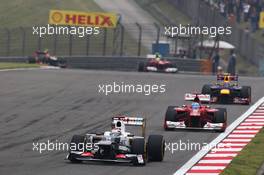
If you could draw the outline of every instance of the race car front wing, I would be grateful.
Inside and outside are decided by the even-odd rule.
[[[179,122],[165,121],[166,123],[167,128],[170,129],[197,129],[202,130],[200,129],[205,130],[223,130],[224,124],[225,123],[213,123],[207,122],[202,128],[198,127],[187,127],[184,122],[184,121]]]
[[[143,157],[143,155],[137,154],[117,154],[114,159],[113,159],[95,158],[93,154],[89,152],[85,152],[71,151],[66,157],[67,160],[70,160],[70,156],[74,156],[74,159],[81,161],[87,161],[104,162],[122,163],[134,163],[136,160],[137,164],[141,164],[144,165],[146,163]]]
[[[162,69],[157,69],[156,67],[152,66],[147,66],[146,69],[147,71],[152,72],[161,72],[174,73],[178,71],[178,69],[173,67],[169,67],[161,70]]]
[[[234,97],[233,97],[231,101],[231,103],[236,104],[249,104],[250,103],[250,99],[248,98]],[[221,97],[212,97],[210,103],[218,103],[219,102]]]

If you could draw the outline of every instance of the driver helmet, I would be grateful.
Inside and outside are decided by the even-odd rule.
[[[200,108],[200,104],[196,102],[193,102],[191,105],[192,109],[195,110],[196,110]]]
[[[117,121],[114,125],[112,131],[112,135],[117,136],[119,136],[121,133],[122,125],[121,121]]]
[[[160,61],[161,57],[161,54],[157,53],[155,53],[155,59],[158,61]]]

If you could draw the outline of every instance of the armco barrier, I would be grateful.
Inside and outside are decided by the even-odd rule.
[[[62,56],[64,57],[59,57],[65,59],[69,68],[93,69],[106,70],[111,70],[132,71],[137,71],[139,61],[146,61],[146,57],[112,57],[88,56]],[[179,70],[179,71],[192,72],[199,72],[201,71],[200,66],[201,68],[201,60],[188,59],[170,58],[166,58],[169,60],[175,63]],[[0,57],[0,62],[27,62],[27,57]]]
[[[69,67],[74,68],[96,69],[113,70],[135,71],[137,70],[138,64],[140,61],[144,61],[147,59],[143,57],[64,57],[67,61]],[[179,71],[183,71],[200,72],[200,68],[201,62],[200,60],[185,59],[167,58],[176,64],[179,70]]]
[[[23,63],[27,62],[28,58],[26,57],[0,57],[0,62],[14,62]]]

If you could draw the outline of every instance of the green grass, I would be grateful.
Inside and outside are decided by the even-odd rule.
[[[104,12],[93,0],[47,0],[43,1],[31,0],[13,0],[11,1],[6,1],[1,3],[0,10],[0,19],[1,23],[0,32],[0,56],[7,56],[7,33],[5,29],[9,29],[11,35],[10,38],[10,49],[9,56],[26,56],[30,55],[40,47],[40,50],[49,49],[51,53],[60,56],[69,55],[70,46],[69,42],[70,38],[69,35],[61,35],[57,36],[57,48],[54,47],[54,36],[50,36],[46,35],[41,38],[40,46],[39,43],[39,36],[31,34],[33,31],[32,26],[46,26],[48,22],[49,10],[54,9],[98,12]],[[89,35],[90,42],[88,55],[103,55],[104,30],[102,29],[100,35]],[[72,55],[87,55],[87,38],[85,37],[81,38],[73,35],[72,50]],[[111,55],[117,46],[117,53],[119,53],[120,47],[120,40],[114,47],[113,41],[115,36],[114,33],[114,29],[107,29],[106,55]],[[137,42],[131,37],[129,33],[125,31],[125,36],[126,40],[124,44],[124,55],[137,55],[135,49],[129,46],[134,46]],[[22,51],[23,36],[20,27],[23,27],[25,31],[25,42],[24,55]]]
[[[38,68],[41,67],[37,64],[33,64],[21,63],[13,63],[5,62],[1,62],[0,65],[0,69],[9,69],[24,68]]]
[[[48,20],[49,10],[51,9],[74,10],[87,11],[91,11],[93,12],[98,11],[102,11],[98,5],[94,1],[80,0],[39,0],[41,1],[33,0],[12,0],[10,1],[1,2],[0,11],[0,15],[1,27],[14,28],[22,26],[25,27],[31,27],[35,25],[40,25],[47,24]]]
[[[25,43],[25,55],[31,55],[34,51],[38,49],[39,40],[38,36],[32,34],[33,30],[32,29],[33,26],[44,26],[48,24],[49,10],[54,9],[89,11],[102,11],[97,5],[94,1],[78,0],[47,0],[43,1],[29,0],[14,0],[1,3],[0,12],[1,28],[8,28],[11,34],[10,43],[10,56],[22,56],[22,30],[18,27],[23,27],[26,33],[25,34],[26,38]],[[61,55],[68,55],[69,51],[69,36],[58,36],[58,38],[56,54]],[[40,49],[48,49],[54,53],[54,36],[44,36],[41,40],[41,45]],[[0,32],[0,55],[6,56],[7,40],[6,31],[2,29]],[[79,49],[86,46],[80,45],[85,38],[78,38],[72,43],[79,48],[73,51],[74,55],[76,50],[81,56],[86,48],[81,51]],[[92,44],[91,50],[98,50],[100,49],[95,49]],[[98,41],[102,40],[100,35],[97,40]],[[94,47],[97,47],[96,43]]]
[[[177,24],[184,24],[182,25],[190,24],[191,20],[191,19],[182,13],[172,5],[166,0],[144,0],[146,1],[139,0],[135,0],[141,7],[149,12],[160,24],[164,24],[164,19],[163,17],[170,19],[171,22]],[[157,10],[162,13],[162,16],[157,13]]]
[[[262,129],[250,143],[242,150],[238,156],[233,159],[231,163],[221,174],[222,175],[256,175],[256,174],[258,170],[264,162],[264,129]]]

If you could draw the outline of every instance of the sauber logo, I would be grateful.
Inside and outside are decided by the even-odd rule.
[[[103,27],[107,27],[112,28],[116,27],[117,21],[117,14],[111,13],[89,13],[72,11],[56,10],[50,10],[49,18],[49,22],[50,24],[76,26],[86,26]]]

